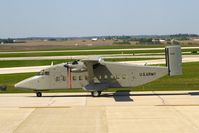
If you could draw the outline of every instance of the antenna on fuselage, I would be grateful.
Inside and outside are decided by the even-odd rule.
[[[52,67],[54,64],[52,60],[51,65]]]

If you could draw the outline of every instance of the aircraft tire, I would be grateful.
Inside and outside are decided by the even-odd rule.
[[[36,92],[36,96],[38,97],[42,97],[42,93],[40,92]]]
[[[93,97],[99,97],[101,95],[101,91],[92,91],[91,94]]]

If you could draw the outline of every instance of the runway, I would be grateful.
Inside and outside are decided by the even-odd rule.
[[[90,93],[44,93],[42,98],[35,97],[35,94],[0,94],[0,131],[4,133],[30,133],[41,132],[45,133],[49,132],[54,133],[61,133],[65,132],[72,133],[126,133],[175,133],[199,133],[199,93],[195,91],[159,92],[118,92],[114,93],[108,92],[102,94],[102,97],[94,98],[90,96]]]

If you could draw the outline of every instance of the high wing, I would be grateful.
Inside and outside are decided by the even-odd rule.
[[[100,95],[101,91],[102,91],[107,88],[109,87],[109,85],[105,83],[95,83],[94,80],[95,75],[94,74],[94,69],[100,65],[103,65],[104,61],[101,57],[90,57],[88,58],[80,60],[85,64],[86,68],[87,66],[88,76],[88,80],[89,84],[83,87],[84,90],[91,91],[92,93],[96,92],[97,93],[96,95]],[[96,94],[92,94],[94,95]]]
[[[94,84],[94,71],[93,70],[96,66],[101,64],[101,66],[103,61],[105,61],[100,57],[96,56],[94,57],[89,57],[85,59],[80,60],[85,64],[86,68],[87,66],[88,76],[88,80],[90,84]]]
[[[97,63],[102,61],[103,60],[102,57],[98,56],[90,56],[87,58],[85,58],[80,61],[85,62],[97,62]]]

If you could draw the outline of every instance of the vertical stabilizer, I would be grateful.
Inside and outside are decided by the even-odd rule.
[[[165,52],[166,64],[168,67],[168,72],[169,76],[170,76],[182,75],[182,62],[181,47],[178,45],[174,45],[172,46],[168,46],[165,48]]]

